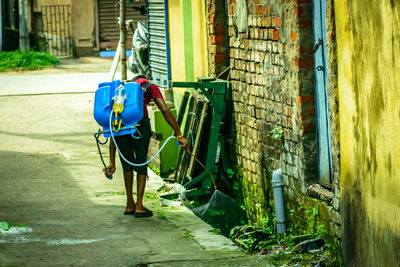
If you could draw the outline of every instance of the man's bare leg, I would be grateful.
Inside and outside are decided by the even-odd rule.
[[[127,171],[125,172],[124,173],[124,178],[125,186],[127,197],[127,202],[125,211],[128,212],[134,211],[135,209],[135,202],[133,198],[133,171]]]
[[[143,204],[143,199],[146,181],[146,175],[144,174],[140,175],[137,175],[137,198],[135,212],[138,213],[144,213],[145,211]]]

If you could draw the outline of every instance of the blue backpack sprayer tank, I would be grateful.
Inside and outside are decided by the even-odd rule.
[[[160,149],[151,159],[146,162],[138,164],[133,163],[127,160],[120,151],[120,150],[114,137],[117,136],[130,134],[134,139],[141,139],[141,134],[137,128],[139,120],[140,122],[144,115],[144,95],[142,87],[138,83],[134,82],[125,83],[118,80],[102,83],[99,84],[95,94],[94,107],[94,117],[97,122],[103,129],[94,134],[101,159],[105,169],[107,168],[102,156],[99,144],[103,145],[107,143],[109,138],[111,137],[118,152],[121,158],[131,165],[136,166],[142,166],[146,165],[154,159],[171,139],[176,138],[175,136],[170,136],[164,143]],[[106,138],[106,142],[100,142],[99,138],[101,134]],[[181,145],[178,141],[177,145]],[[111,175],[108,179],[112,179]]]

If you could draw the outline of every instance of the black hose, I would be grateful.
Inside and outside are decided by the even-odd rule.
[[[96,140],[96,143],[100,157],[102,162],[105,169],[107,169],[107,167],[104,161],[101,150],[99,144],[104,145],[108,142],[108,137],[104,143],[101,143],[99,140],[100,133],[95,133],[94,136]]]

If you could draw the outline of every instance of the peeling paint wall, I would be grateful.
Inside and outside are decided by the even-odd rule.
[[[207,37],[206,28],[205,1],[200,1],[172,0],[168,0],[169,18],[169,31],[170,45],[171,67],[171,75],[173,81],[196,81],[197,77],[206,76],[208,72],[207,53]]]
[[[205,1],[185,0],[168,0],[169,24],[170,55],[171,63],[171,77],[172,81],[197,81],[197,77],[206,77],[208,74],[208,60],[207,37],[206,5]],[[187,89],[181,88],[173,88],[174,92],[174,102],[176,107],[179,108],[183,93]]]
[[[400,2],[392,0],[372,1],[365,2],[360,0],[335,0],[338,52],[338,83],[340,110],[341,185],[342,196],[341,201],[343,233],[343,253],[346,266],[398,266],[400,246],[400,170],[400,76],[398,72],[400,68]]]

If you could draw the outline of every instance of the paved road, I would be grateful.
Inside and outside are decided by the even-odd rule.
[[[0,76],[1,111],[0,118],[0,210],[0,221],[6,221],[16,225],[23,222],[24,228],[16,227],[11,231],[0,234],[0,266],[269,266],[263,257],[250,256],[238,251],[229,240],[212,232],[210,227],[201,221],[183,207],[162,208],[150,193],[145,200],[147,206],[155,211],[155,217],[141,219],[123,215],[124,203],[122,174],[119,167],[112,182],[102,176],[101,167],[93,136],[98,127],[92,118],[93,86],[103,74],[99,73],[87,74],[59,73],[51,75],[47,74]],[[154,193],[162,184],[161,179],[152,173],[146,191]],[[46,94],[57,91],[59,94]],[[71,94],[78,91],[83,93]]]

